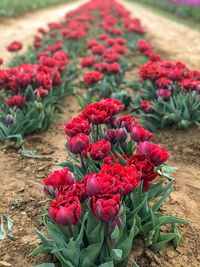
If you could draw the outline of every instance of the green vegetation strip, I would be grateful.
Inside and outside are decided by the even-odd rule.
[[[143,6],[147,7],[151,10],[156,12],[177,22],[197,30],[200,30],[200,23],[199,25],[200,17],[200,7],[192,7],[190,6],[191,9],[188,8],[188,6],[179,5],[175,5],[165,1],[155,0],[129,0],[129,2],[134,2]],[[192,13],[191,10],[195,10]],[[192,15],[195,13],[196,15]]]
[[[12,16],[16,16],[22,14],[22,13],[38,9],[39,8],[43,8],[47,6],[61,3],[65,3],[69,1],[67,0],[0,0],[0,16],[6,16],[4,17]]]

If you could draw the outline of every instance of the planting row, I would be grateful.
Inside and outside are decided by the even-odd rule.
[[[181,128],[186,128],[200,120],[199,87],[200,76],[198,71],[190,71],[183,63],[162,61],[159,55],[155,53],[151,45],[145,39],[145,32],[137,18],[130,18],[125,11],[127,17],[121,20],[109,16],[104,23],[98,24],[98,15],[92,15],[90,7],[85,15],[74,12],[67,14],[65,20],[61,22],[49,23],[48,29],[39,29],[37,34],[34,38],[33,46],[29,47],[28,51],[21,56],[17,55],[10,64],[10,68],[0,70],[1,105],[0,122],[0,140],[14,139],[21,140],[24,135],[45,130],[55,118],[54,111],[60,108],[59,102],[65,95],[74,91],[75,87],[88,87],[85,96],[78,98],[83,107],[89,102],[102,97],[113,97],[119,100],[134,111],[136,116],[142,117],[142,123],[151,130],[173,126]],[[14,54],[22,48],[22,43],[15,41],[6,47]],[[139,80],[131,74],[133,67],[138,66],[147,61],[147,59],[152,60],[141,67]],[[78,84],[73,82],[76,77],[82,79]],[[129,92],[131,86],[137,94]],[[85,74],[83,79],[80,75],[83,71]],[[79,60],[84,53],[83,59]],[[93,23],[91,28],[89,22]]]
[[[192,19],[199,21],[200,19],[200,1],[198,0],[161,0],[163,1],[157,0],[140,0],[139,2],[150,5],[154,7],[157,7],[161,9],[174,14],[183,18]]]
[[[170,175],[171,167],[164,165],[169,157],[168,151],[150,141],[154,135],[144,128],[130,115],[118,115],[125,108],[119,101],[112,98],[106,98],[89,105],[77,116],[62,126],[68,138],[66,146],[68,155],[66,162],[58,163],[64,168],[56,170],[44,179],[44,185],[43,190],[50,201],[48,213],[44,213],[44,223],[47,233],[47,237],[37,229],[36,233],[43,243],[32,252],[33,256],[44,252],[53,254],[63,267],[99,266],[104,267],[125,266],[134,241],[140,239],[144,242],[145,247],[149,247],[155,251],[159,251],[170,240],[176,248],[180,243],[181,237],[178,231],[178,224],[188,223],[185,219],[164,215],[158,211],[160,207],[166,200],[172,191],[174,181]],[[167,233],[160,229],[167,224],[169,227]],[[138,266],[133,258],[133,265]]]
[[[28,11],[31,11],[36,9],[45,7],[47,6],[56,4],[61,3],[66,3],[66,0],[24,0],[11,0],[13,1],[7,0],[1,0],[0,3],[0,16],[6,16],[4,17],[18,15]]]

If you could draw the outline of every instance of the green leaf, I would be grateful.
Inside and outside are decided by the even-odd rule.
[[[97,267],[114,267],[114,265],[113,261],[109,261],[111,262],[107,262],[100,265]]]
[[[156,215],[158,222],[160,226],[166,224],[172,224],[176,223],[183,224],[187,224],[188,222],[188,220],[178,217],[174,216],[167,216],[157,213]]]
[[[152,245],[151,248],[156,252],[157,252],[167,243],[172,240],[176,237],[176,234],[174,233],[164,233],[160,235],[160,241]]]
[[[42,243],[43,244],[39,246],[31,252],[31,256],[35,256],[39,254],[39,253],[50,252],[53,250],[54,246],[54,241],[52,240],[47,239],[41,232],[36,229],[35,228],[35,232],[37,236],[41,239]]]
[[[176,236],[173,240],[173,244],[174,248],[177,248],[180,244],[182,239],[180,233],[179,233],[177,224],[174,224],[173,226],[173,230],[176,235]]]
[[[122,256],[123,253],[121,249],[112,249],[111,252],[111,256],[114,260],[119,261],[121,260]]]
[[[172,188],[169,188],[163,195],[152,207],[152,209],[154,212],[157,211],[166,200],[168,198],[172,191]],[[170,183],[173,184],[173,181]]]
[[[90,245],[86,248],[81,251],[80,258],[80,267],[82,267],[91,266],[94,262],[95,264],[96,259],[97,259],[102,247],[103,242],[100,242]]]
[[[42,156],[37,154],[37,153],[38,152],[29,150],[21,149],[20,148],[19,153],[23,156],[29,158],[42,158]]]
[[[6,237],[6,231],[4,227],[3,221],[3,217],[1,218],[0,231],[0,240],[4,240]]]
[[[51,263],[43,263],[41,264],[33,266],[35,267],[55,267],[55,264]]]
[[[111,234],[111,240],[115,240],[118,239],[119,235],[119,227],[116,225],[113,232]]]
[[[132,212],[127,215],[127,221],[128,221],[134,218],[135,215],[139,213],[138,212],[147,204],[147,196],[145,196],[143,200],[140,205],[139,205],[135,208],[134,209]],[[134,191],[132,194],[133,198],[132,196],[132,200],[134,203]]]
[[[4,217],[6,219],[7,223],[7,235],[10,239],[14,240],[17,238],[13,235],[12,230],[13,224],[13,220],[11,218],[8,214],[5,214]]]
[[[78,95],[77,98],[78,102],[82,109],[84,109],[85,108],[87,104],[86,100],[82,97]]]
[[[130,231],[128,238],[121,242],[117,247],[118,249],[122,250],[123,253],[122,256],[121,260],[125,260],[128,256],[130,252],[132,246],[133,240],[133,239],[137,234],[139,231],[139,230],[136,225],[134,219],[134,222]]]

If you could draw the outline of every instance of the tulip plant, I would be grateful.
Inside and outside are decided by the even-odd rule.
[[[36,233],[43,243],[32,252],[34,256],[43,252],[48,252],[54,255],[63,267],[86,267],[99,266],[103,267],[120,266],[125,266],[130,250],[135,239],[141,239],[147,247],[151,247],[154,251],[158,251],[170,240],[176,248],[180,243],[181,239],[178,229],[178,224],[187,223],[183,218],[165,215],[159,212],[160,207],[170,195],[174,181],[169,173],[173,168],[164,164],[169,158],[168,152],[162,147],[151,141],[153,134],[138,124],[136,120],[129,115],[119,116],[124,107],[120,102],[114,99],[108,98],[92,104],[88,104],[81,113],[63,126],[64,131],[68,137],[66,145],[68,156],[67,162],[58,163],[64,168],[56,170],[44,179],[44,185],[43,189],[50,201],[48,214],[44,213],[44,223],[47,233],[47,237],[36,229]],[[169,225],[168,232],[163,232],[162,225]]]
[[[174,126],[181,129],[186,129],[192,125],[200,123],[200,71],[190,71],[182,62],[160,61],[151,62],[151,61],[142,66],[140,69],[140,75],[143,81],[133,83],[134,89],[138,91],[138,96],[133,105],[134,112],[138,114],[138,109],[142,118],[142,123],[151,130],[154,131],[160,128],[162,129]]]

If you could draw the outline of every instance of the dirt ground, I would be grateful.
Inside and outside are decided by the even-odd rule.
[[[64,112],[61,114],[60,119],[53,124],[48,131],[40,135],[33,135],[26,138],[26,148],[32,150],[37,150],[39,154],[44,157],[41,159],[32,159],[24,158],[18,155],[15,150],[0,150],[0,194],[1,198],[0,207],[0,215],[6,213],[11,215],[14,222],[13,233],[17,238],[15,241],[7,239],[0,241],[0,267],[30,267],[43,261],[52,261],[50,256],[41,256],[33,259],[28,255],[39,242],[34,233],[34,227],[42,228],[41,219],[41,215],[45,202],[45,198],[40,190],[42,182],[42,178],[48,175],[55,166],[58,160],[65,161],[65,144],[66,138],[61,128],[62,124],[67,121],[79,111],[78,104],[74,96],[70,96],[65,99],[64,106]],[[136,242],[131,253],[128,266],[132,266],[130,261],[133,257],[140,263],[140,267],[196,267],[200,266],[200,210],[198,206],[200,199],[200,144],[199,131],[196,126],[185,132],[172,129],[166,131],[158,132],[154,140],[164,146],[171,154],[170,165],[178,167],[178,171],[174,174],[176,181],[174,191],[169,199],[162,209],[165,213],[186,217],[190,222],[189,225],[179,227],[183,236],[182,245],[175,250],[170,245],[162,250],[160,253],[155,254],[149,249],[145,251],[141,242]],[[41,16],[36,19],[37,25],[33,29],[29,29],[31,33],[26,38],[30,38],[36,28],[45,24],[51,20],[58,20],[65,11],[61,6],[58,17],[51,15],[57,12],[53,9],[43,10],[38,12],[46,12],[46,20],[39,23]],[[151,24],[149,23],[150,36],[155,43],[161,37],[156,37],[156,34],[163,34],[163,38],[167,35],[164,26],[157,17],[158,23],[162,30],[156,29],[150,29]],[[132,10],[147,24],[147,19],[144,15],[148,11],[134,4],[134,8],[127,2],[127,7]],[[174,52],[176,47],[168,46],[163,46],[160,42],[160,46],[169,56],[179,60],[179,54]],[[200,55],[196,55],[196,60],[190,61],[189,55],[193,56],[196,51],[189,51],[184,61],[188,64],[196,62]],[[30,28],[31,23],[27,22],[27,18],[23,17],[23,23],[28,24]],[[12,34],[1,39],[11,40]],[[23,36],[22,30],[18,33],[21,41]],[[185,40],[188,35],[182,36],[182,45],[184,45],[183,39]],[[2,37],[1,25],[0,22],[0,36]],[[12,28],[10,31],[15,31],[12,23]],[[156,15],[154,14],[154,21],[156,22]],[[181,25],[177,25],[177,27],[186,27]],[[7,30],[8,32],[11,26],[8,26]],[[65,7],[70,9],[71,5]],[[168,21],[169,24],[174,22]],[[142,12],[140,13],[136,8]]]
[[[11,18],[4,18],[0,17],[0,35],[1,39],[0,46],[0,55],[4,60],[8,60],[12,57],[11,53],[7,52],[6,47],[11,41],[15,40],[20,41],[24,44],[24,48],[22,52],[26,49],[27,45],[31,44],[34,35],[39,27],[43,27],[46,28],[48,23],[57,21],[61,20],[66,13],[76,8],[81,4],[79,3],[83,4],[89,0],[70,0],[68,4],[62,4],[57,6],[49,7],[47,9],[43,9],[31,12],[26,14],[21,17]]]
[[[175,60],[179,60],[187,63],[189,67],[196,68],[200,68],[200,31],[194,30],[186,26],[161,15],[155,12],[136,3],[132,3],[131,1],[117,0],[121,3],[129,10],[132,11],[133,16],[138,17],[142,20],[142,22],[146,29],[152,43],[161,49],[165,52],[169,52],[167,59]]]

